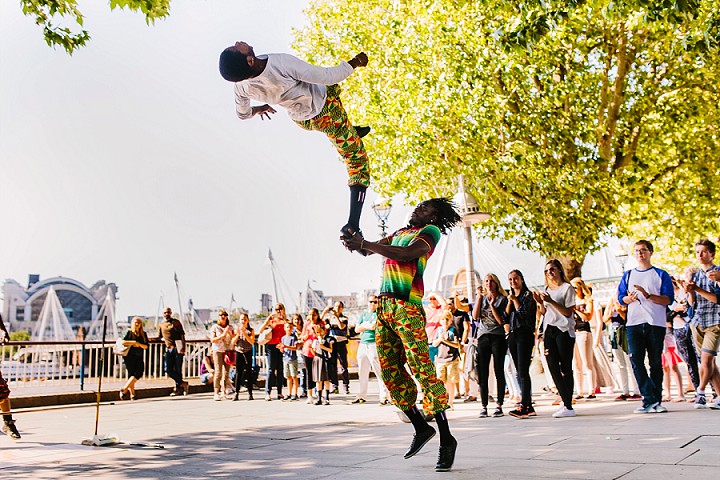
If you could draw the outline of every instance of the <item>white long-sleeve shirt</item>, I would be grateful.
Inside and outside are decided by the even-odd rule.
[[[341,82],[353,72],[353,67],[345,61],[334,67],[320,67],[309,64],[292,55],[286,54],[268,54],[256,57],[260,59],[267,59],[267,63],[263,72],[256,77],[244,80],[235,84],[236,111],[239,118],[243,120],[252,118],[251,99],[271,105],[279,105],[286,109],[293,120],[300,121],[312,118],[319,114],[325,103],[327,94],[325,85],[332,85]]]

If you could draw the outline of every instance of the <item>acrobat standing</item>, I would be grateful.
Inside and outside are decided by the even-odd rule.
[[[0,411],[2,412],[3,422],[1,429],[1,431],[14,440],[19,440],[21,437],[15,425],[11,412],[10,391],[7,382],[0,372]],[[9,341],[9,333],[0,315],[0,346],[8,341]]]
[[[340,88],[337,84],[348,77],[357,68],[367,66],[368,60],[366,53],[360,53],[348,61],[333,67],[320,67],[309,64],[290,54],[268,54],[256,56],[253,47],[240,40],[220,54],[219,69],[223,78],[235,84],[236,111],[239,119],[246,120],[258,115],[264,120],[277,111],[270,105],[279,105],[286,109],[296,124],[305,129],[323,132],[332,142],[346,166],[350,191],[350,210],[347,224],[340,229],[345,238],[360,230],[359,223],[366,191],[369,184],[368,157],[361,137],[369,132],[369,127],[356,127],[350,123],[340,98]],[[252,106],[252,100],[266,104]]]
[[[453,465],[457,444],[456,439],[451,435],[445,411],[449,408],[447,392],[443,384],[437,377],[435,367],[430,359],[422,299],[424,294],[423,275],[427,263],[442,235],[459,222],[460,217],[453,204],[447,198],[436,198],[420,203],[412,213],[408,226],[376,242],[366,241],[359,233],[342,240],[347,248],[385,256],[380,292],[378,296],[376,342],[381,369],[381,376],[395,405],[407,415],[415,430],[412,443],[403,457],[407,459],[417,454],[436,433],[415,405],[418,393],[416,384],[404,367],[406,362],[423,390],[423,409],[425,413],[434,416],[440,433],[440,445],[436,471],[449,471]]]

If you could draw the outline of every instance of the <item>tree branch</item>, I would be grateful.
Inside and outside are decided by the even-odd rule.
[[[623,103],[627,76],[633,63],[635,50],[632,44],[628,44],[628,39],[623,27],[621,33],[618,48],[618,59],[617,76],[613,84],[612,95],[611,101],[608,110],[606,126],[601,138],[599,151],[600,157],[609,161],[611,157],[611,150],[612,140],[615,135],[622,105]]]

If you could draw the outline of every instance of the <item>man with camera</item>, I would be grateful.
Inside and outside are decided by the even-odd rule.
[[[321,318],[328,326],[329,332],[336,340],[333,346],[333,351],[329,366],[329,373],[333,394],[339,393],[339,378],[341,374],[344,387],[344,391],[346,395],[350,393],[349,384],[348,357],[347,347],[348,345],[348,317],[343,314],[344,305],[342,301],[337,301],[334,307],[328,306],[322,313]],[[338,368],[338,362],[340,366],[340,371]]]

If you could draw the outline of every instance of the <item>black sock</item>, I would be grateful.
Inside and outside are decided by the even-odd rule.
[[[13,418],[11,414],[3,414],[2,416],[4,421],[8,422],[13,420]]]
[[[325,390],[325,396],[327,401],[329,401],[330,395],[330,390]]]
[[[431,428],[427,422],[415,405],[408,410],[405,410],[404,412],[410,420],[416,432],[419,432]]]
[[[361,184],[354,184],[349,187],[350,191],[350,204],[348,221],[348,225],[356,231],[360,231],[359,224],[366,193],[367,187]]]
[[[438,428],[440,436],[440,445],[447,445],[451,443],[452,436],[449,429],[449,426],[445,411],[442,411],[435,414],[435,418]]]

